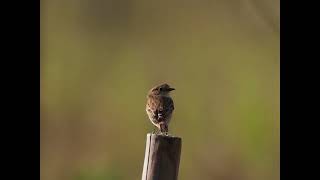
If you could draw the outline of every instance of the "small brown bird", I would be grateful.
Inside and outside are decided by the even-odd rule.
[[[159,129],[161,133],[163,133],[167,134],[168,132],[168,125],[171,119],[173,110],[174,110],[174,104],[169,94],[170,92],[171,91],[176,89],[172,88],[167,84],[161,84],[151,89],[148,93],[147,100],[146,111],[151,122]]]

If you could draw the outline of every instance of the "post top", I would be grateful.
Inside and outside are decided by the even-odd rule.
[[[152,137],[150,136],[163,138],[174,139],[180,139],[181,141],[181,137],[174,136],[169,134],[167,135],[159,133],[160,134],[149,133],[148,132],[147,137]]]

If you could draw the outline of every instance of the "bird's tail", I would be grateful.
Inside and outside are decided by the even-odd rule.
[[[168,125],[166,123],[162,122],[158,125],[160,126],[160,131],[163,133],[167,133],[168,131]]]

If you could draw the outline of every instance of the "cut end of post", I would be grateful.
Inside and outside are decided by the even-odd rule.
[[[156,136],[158,136],[164,138],[169,138],[180,139],[181,141],[181,137],[170,135],[172,134],[166,134],[168,135],[163,134],[159,133],[161,134],[149,133],[148,132],[147,137]]]

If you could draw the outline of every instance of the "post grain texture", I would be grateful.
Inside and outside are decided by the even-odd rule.
[[[143,170],[142,176],[142,180],[178,180],[179,164],[180,163],[181,145],[182,141],[180,137],[169,136],[158,134],[152,134],[148,133],[147,136],[145,155]]]

